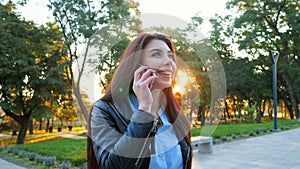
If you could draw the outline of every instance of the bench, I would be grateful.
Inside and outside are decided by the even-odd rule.
[[[197,136],[195,137],[191,137],[191,142],[193,146],[196,146],[196,144],[198,148],[198,152],[203,153],[211,153],[209,154],[213,153],[213,142],[212,137],[202,136]]]

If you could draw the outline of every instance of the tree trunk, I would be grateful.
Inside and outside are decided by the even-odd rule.
[[[298,99],[294,99],[296,100],[296,105],[298,105],[296,111],[295,109],[295,113],[296,119],[299,119],[300,118],[300,114],[299,101]]]
[[[261,115],[262,117],[261,109],[261,105],[258,104],[256,107],[257,113],[257,117],[256,121],[257,123],[261,123]]]
[[[78,86],[76,87],[73,85],[72,84],[73,91],[76,98],[80,107],[80,109],[82,113],[83,114],[86,121],[87,123],[88,121],[88,112],[84,104],[79,90],[80,90]]]
[[[262,113],[262,118],[264,114],[266,109],[266,100],[263,100],[263,104]]]
[[[237,116],[236,111],[237,113],[237,108],[236,104],[235,99],[236,98],[232,97],[233,101],[233,106],[232,106],[235,119]]]
[[[229,113],[228,104],[226,99],[224,99],[225,105],[225,109],[228,119],[231,119],[231,115]],[[225,116],[225,120],[226,122],[226,118]]]
[[[50,122],[49,121],[51,120],[47,119],[46,128],[46,132],[50,131],[49,130],[49,124]]]
[[[51,119],[51,123],[52,129],[54,126],[54,121],[52,117]]]
[[[274,118],[273,117],[273,105],[271,104],[271,100],[269,100],[268,113],[270,119]]]
[[[201,122],[201,126],[205,126],[205,109],[206,105],[204,104],[200,105],[199,105],[197,118],[199,119],[197,120]]]
[[[224,109],[223,108],[221,120],[222,122],[224,119],[224,123],[226,123],[227,115],[226,114],[226,110]]]
[[[286,106],[289,112],[290,118],[290,119],[294,119],[294,116],[293,109],[290,102],[289,101],[287,97],[283,97],[284,99],[285,106]]]
[[[16,144],[24,144],[25,139],[26,135],[26,133],[28,126],[30,118],[30,113],[27,114],[23,116],[22,117],[22,118],[19,124],[20,124],[19,133],[18,135]]]
[[[41,132],[42,128],[42,122],[39,122],[39,129]]]
[[[26,136],[26,132],[28,127],[29,122],[32,111],[30,111],[26,113],[23,116],[17,115],[8,109],[2,108],[2,109],[5,113],[8,117],[9,116],[15,120],[20,125],[19,132],[16,144],[24,144],[24,141]]]
[[[298,114],[298,108],[295,98],[293,89],[290,78],[289,79],[288,74],[285,79],[286,84],[288,91],[289,96],[292,108],[293,108],[293,111],[289,114],[293,113],[292,114],[295,112],[297,118]]]
[[[29,124],[29,134],[32,135],[33,133],[33,119],[30,119]]]

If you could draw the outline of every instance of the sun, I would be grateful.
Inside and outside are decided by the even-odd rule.
[[[185,93],[185,87],[189,81],[189,79],[187,73],[181,70],[180,69],[177,73],[176,79],[176,83],[173,88],[173,92],[174,94],[177,93],[181,93],[179,94]]]

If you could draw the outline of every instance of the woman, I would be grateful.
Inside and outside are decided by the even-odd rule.
[[[142,33],[128,45],[122,56],[119,64],[114,74],[111,82],[104,96],[98,101],[93,106],[90,117],[88,144],[88,168],[121,169],[145,169],[150,168],[187,169],[191,168],[192,153],[190,137],[190,125],[181,110],[172,91],[176,70],[176,58],[174,46],[172,42],[168,36],[158,33]]]

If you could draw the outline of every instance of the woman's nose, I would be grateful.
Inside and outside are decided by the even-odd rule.
[[[165,54],[163,63],[166,64],[171,64],[173,60],[172,61],[172,57],[171,59],[168,54]]]

